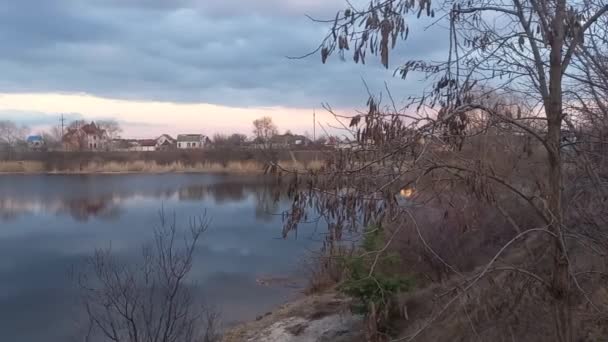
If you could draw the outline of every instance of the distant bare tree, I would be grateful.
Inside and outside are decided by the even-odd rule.
[[[20,126],[11,121],[5,120],[0,121],[0,145],[4,145],[8,159],[12,158],[15,149],[20,142],[23,143],[29,130],[26,126]]]
[[[80,274],[79,279],[83,302],[89,321],[86,341],[170,342],[174,341],[187,342],[210,342],[219,341],[217,313],[197,303],[187,278],[192,268],[194,251],[198,241],[207,229],[209,222],[205,215],[190,220],[190,229],[184,236],[177,230],[175,214],[168,219],[162,210],[160,216],[160,226],[154,232],[154,242],[143,247],[141,263],[130,265],[119,260],[109,248],[97,250],[87,263],[87,269]]]
[[[233,135],[232,133],[228,139],[228,140],[231,145],[238,146],[242,145],[247,141],[247,137],[245,134],[233,133]]]
[[[220,147],[236,147],[240,146],[244,144],[247,138],[247,136],[243,134],[234,133],[229,136],[224,134],[215,134],[213,137],[213,145]]]
[[[215,145],[225,145],[228,139],[228,137],[224,134],[216,133],[218,134],[214,134],[212,138],[212,143]]]
[[[52,149],[57,149],[61,148],[62,142],[63,137],[62,136],[61,127],[56,126],[52,126],[49,130],[42,133],[41,134],[42,137],[47,148]]]
[[[123,130],[118,121],[111,119],[107,119],[109,120],[100,120],[96,122],[97,126],[101,129],[105,130],[107,135],[111,139],[115,139],[119,137]]]
[[[47,134],[54,140],[59,141],[61,141],[63,132],[62,131],[61,127],[57,126],[53,126],[49,131]]]
[[[88,124],[85,120],[80,119],[78,120],[71,121],[67,128],[69,130],[74,130],[79,129]]]
[[[254,120],[253,123],[254,128],[253,133],[256,138],[266,143],[274,136],[278,134],[278,130],[275,124],[273,123],[272,118],[268,117],[262,117],[262,118]]]

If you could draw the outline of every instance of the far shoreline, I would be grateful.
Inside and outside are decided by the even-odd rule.
[[[188,173],[229,174],[248,174],[257,175],[265,173],[268,169],[267,159],[271,157],[259,151],[235,150],[206,150],[204,151],[161,151],[137,153],[133,152],[38,152],[24,153],[5,160],[0,160],[0,175],[13,174],[145,174]],[[274,154],[273,159],[277,158],[280,169],[299,171],[321,169],[325,163],[322,152],[313,150],[299,151],[281,150]]]
[[[59,168],[51,166],[42,161],[24,160],[0,161],[0,175],[13,175],[17,174],[28,175],[76,175],[99,174],[184,174],[188,173],[195,174],[222,174],[261,175],[267,173],[268,165],[264,163],[251,160],[220,162],[204,162],[188,163],[180,161],[167,163],[159,163],[155,161],[137,160],[123,162],[111,161],[84,161],[75,163]],[[281,169],[297,172],[321,169],[324,163],[320,161],[315,161],[304,163],[293,161],[279,161],[278,164]]]

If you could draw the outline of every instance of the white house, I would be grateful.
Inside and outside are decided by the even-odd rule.
[[[205,136],[201,134],[182,134],[177,136],[177,149],[199,149],[204,148],[206,144],[209,139]]]
[[[146,152],[155,151],[156,149],[156,140],[152,139],[146,139],[142,140],[138,140],[137,143],[136,151],[142,151]]]
[[[156,150],[167,150],[174,149],[176,144],[176,140],[169,135],[168,134],[164,134],[162,135],[156,139]]]

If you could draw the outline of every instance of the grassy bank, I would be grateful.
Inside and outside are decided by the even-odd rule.
[[[219,172],[242,173],[254,173],[263,171],[267,161],[271,157],[267,151],[236,149],[211,149],[201,150],[138,152],[29,152],[20,153],[12,156],[10,160],[0,160],[0,173],[157,173],[180,172]],[[282,168],[295,170],[316,169],[322,166],[323,155],[321,151],[304,150],[300,151],[278,150],[272,152],[272,158],[279,161]]]
[[[47,164],[40,161],[24,160],[22,161],[0,161],[0,173],[35,174],[47,173],[52,174],[83,174],[106,173],[170,173],[174,172],[211,173],[260,173],[264,171],[264,163],[250,160],[221,162],[205,162],[187,163],[179,161],[168,163],[161,163],[154,161],[139,160],[122,162],[114,161],[91,161],[81,163],[67,167],[59,168],[55,167],[49,168]],[[292,161],[280,161],[279,164],[283,169],[301,171],[310,169],[317,170],[324,164],[319,161],[304,162]]]

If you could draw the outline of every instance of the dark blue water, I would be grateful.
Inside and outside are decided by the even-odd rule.
[[[161,175],[13,175],[0,177],[0,340],[14,342],[79,340],[83,310],[77,299],[78,290],[71,275],[95,249],[111,246],[113,253],[127,260],[138,258],[141,245],[152,238],[153,230],[159,224],[158,211],[162,208],[168,213],[176,213],[178,226],[187,228],[188,218],[206,212],[212,223],[198,246],[190,279],[198,284],[197,295],[220,310],[224,324],[251,319],[299,293],[299,289],[293,285],[260,286],[255,279],[262,277],[287,277],[301,283],[303,275],[301,269],[302,258],[318,245],[310,234],[300,234],[298,238],[281,239],[282,218],[276,214],[288,206],[287,200],[278,196],[275,182],[258,177],[181,174]]]

